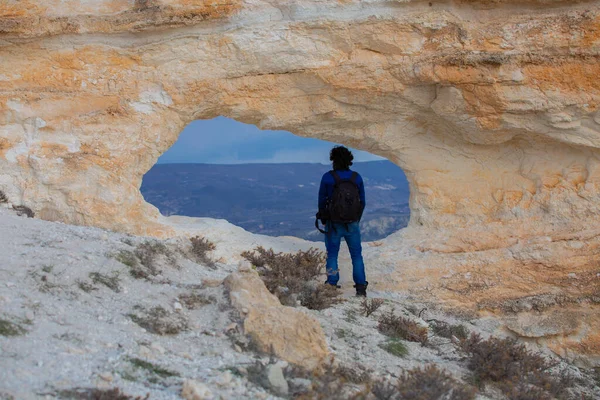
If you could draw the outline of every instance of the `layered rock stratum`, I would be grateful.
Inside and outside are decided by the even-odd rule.
[[[598,1],[531,0],[527,1],[392,1],[129,0],[5,1],[0,4],[0,187],[14,204],[29,206],[42,219],[100,227],[123,232],[164,237],[192,231],[210,230],[204,222],[160,217],[158,210],[145,202],[139,192],[142,177],[191,120],[226,116],[267,129],[282,129],[304,136],[339,142],[386,157],[402,167],[410,180],[412,218],[408,229],[366,250],[372,282],[387,290],[407,290],[443,304],[506,316],[509,330],[544,341],[560,355],[597,364],[600,351],[598,305],[600,301],[599,238],[600,131],[599,94],[600,9]],[[558,326],[548,327],[544,315],[561,315],[550,320]]]

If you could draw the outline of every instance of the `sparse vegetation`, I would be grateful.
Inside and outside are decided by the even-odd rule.
[[[160,258],[166,259],[170,265],[177,266],[175,254],[163,243],[155,240],[142,243],[137,246],[134,251],[126,250],[121,250],[113,255],[116,260],[129,267],[129,271],[131,276],[137,279],[142,279],[151,280],[162,273],[158,266]]]
[[[315,310],[323,310],[343,301],[337,288],[330,285],[325,285],[321,284],[313,285],[306,284],[303,289],[298,298],[302,306]]]
[[[183,294],[177,297],[179,300],[187,309],[192,310],[197,309],[203,306],[210,304],[216,303],[217,299],[213,296],[208,296],[204,294],[196,293],[189,293],[187,294]]]
[[[8,202],[8,198],[3,191],[0,190],[0,204],[6,203]]]
[[[402,400],[406,399],[417,400],[431,400],[435,399],[454,400],[470,400],[475,398],[475,389],[458,382],[447,373],[439,369],[434,365],[430,365],[423,369],[417,368],[405,372],[399,377],[397,381],[392,383],[378,382],[373,386],[372,392],[378,400]]]
[[[85,281],[78,280],[77,283],[78,287],[83,291],[87,293],[89,293],[95,290],[98,290],[98,288],[97,288],[90,283]]]
[[[149,393],[143,398],[139,396],[133,397],[125,394],[118,388],[109,389],[87,388],[72,388],[74,389],[62,390],[55,393],[54,394],[57,398],[73,400],[144,400],[149,399]]]
[[[159,241],[146,241],[146,242],[139,244],[134,251],[135,256],[138,258],[142,266],[145,267],[145,275],[155,276],[161,273],[157,265],[158,261],[161,256],[165,257],[171,265],[176,265],[175,255],[168,248],[165,244]]]
[[[121,292],[119,274],[115,272],[111,276],[96,272],[93,272],[88,275],[94,284],[102,284],[110,289],[115,292]]]
[[[402,358],[408,355],[409,352],[408,349],[404,343],[398,339],[391,339],[386,342],[379,345],[379,347],[391,354],[398,357]]]
[[[554,376],[547,371],[556,365],[539,354],[533,353],[523,345],[512,339],[501,339],[492,337],[484,341],[479,334],[473,333],[467,338],[462,340],[458,343],[459,350],[467,356],[467,366],[473,374],[473,381],[477,384],[492,382],[512,400],[566,398],[566,388],[573,385],[568,376]]]
[[[167,378],[171,377],[180,376],[178,372],[171,371],[160,366],[147,361],[143,360],[139,358],[130,358],[128,360],[130,364],[139,369],[145,370],[147,372],[153,375],[155,375],[161,378]]]
[[[458,339],[465,339],[468,337],[469,333],[468,329],[464,325],[460,324],[450,324],[443,321],[433,320],[429,320],[430,326],[432,331],[437,335],[446,338],[451,339],[454,337]]]
[[[365,298],[361,303],[361,311],[364,316],[368,317],[378,310],[383,304],[385,300],[379,298],[369,299]]]
[[[10,337],[19,336],[26,334],[27,330],[18,323],[10,321],[6,319],[0,318],[0,336]]]
[[[215,268],[215,262],[209,257],[207,253],[216,249],[215,245],[207,239],[199,236],[191,237],[190,240],[192,247],[191,252],[196,261],[205,265],[212,268]]]
[[[241,253],[243,257],[252,263],[265,283],[269,291],[277,296],[284,305],[295,306],[296,300],[300,300],[301,304],[308,308],[321,309],[326,308],[338,302],[339,291],[332,287],[328,288],[321,284],[315,285],[324,273],[325,269],[325,256],[322,251],[312,248],[306,251],[300,251],[296,253],[276,253],[271,249],[267,250],[262,247],[257,247],[254,251]]]
[[[160,335],[174,335],[189,329],[187,319],[182,315],[175,313],[171,313],[161,306],[157,306],[150,309],[146,309],[140,306],[133,307],[137,312],[128,315],[132,320],[140,326],[148,331],[148,332]]]
[[[26,215],[29,218],[34,218],[35,214],[31,208],[22,205],[16,206],[13,205],[13,208],[18,216]]]
[[[137,264],[138,266],[138,262],[137,258],[133,252],[128,250],[121,250],[113,256],[118,261],[127,266],[131,268],[134,268]]]
[[[427,344],[428,340],[428,329],[409,319],[395,315],[393,310],[391,310],[386,313],[382,314],[378,322],[378,330],[383,334],[390,337],[420,343],[423,345]]]

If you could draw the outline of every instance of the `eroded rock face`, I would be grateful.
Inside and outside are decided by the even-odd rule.
[[[272,352],[277,356],[291,363],[313,370],[319,366],[325,361],[328,354],[325,336],[319,322],[312,317],[294,308],[283,306],[275,296],[269,292],[257,273],[249,268],[245,270],[232,274],[224,281],[225,286],[229,292],[231,303],[244,317],[243,325],[245,333],[249,335],[257,347],[268,354]]]
[[[391,288],[420,291],[447,303],[500,312],[506,304],[531,296],[555,295],[566,298],[568,305],[586,303],[583,339],[575,341],[581,352],[600,354],[597,333],[600,250],[600,79],[600,2],[555,0],[440,1],[210,0],[51,0],[42,2],[8,0],[0,5],[0,187],[14,203],[29,206],[43,219],[96,226],[138,234],[169,236],[177,232],[139,193],[142,176],[173,143],[188,122],[224,115],[262,128],[287,130],[299,135],[339,142],[386,157],[404,168],[411,184],[411,223],[400,239],[411,245],[403,262],[392,262],[399,249],[398,241],[388,240],[370,257],[394,274],[381,280]],[[584,278],[574,284],[566,278],[570,272]]]

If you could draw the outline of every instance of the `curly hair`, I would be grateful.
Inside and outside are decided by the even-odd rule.
[[[331,149],[330,154],[330,159],[333,163],[333,170],[347,170],[352,165],[353,165],[352,161],[354,158],[350,150],[343,146],[336,146]]]

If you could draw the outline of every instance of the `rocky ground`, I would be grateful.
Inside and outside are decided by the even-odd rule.
[[[230,296],[222,281],[240,266],[221,257],[214,262],[194,254],[189,240],[181,238],[163,241],[17,216],[13,209],[1,208],[0,216],[0,399],[89,398],[93,390],[118,389],[129,396],[156,399],[230,399],[290,397],[303,391],[308,398],[317,397],[319,390],[306,392],[309,387],[318,388],[320,384],[313,375],[296,373],[287,361],[259,352],[250,344],[244,346],[241,312],[231,305]],[[498,333],[499,322],[492,317],[444,312],[430,304],[423,304],[403,293],[370,291],[370,297],[384,299],[383,305],[368,318],[361,310],[361,301],[351,296],[351,287],[346,283],[343,302],[321,311],[298,308],[302,313],[319,320],[333,365],[346,371],[345,391],[358,393],[366,382],[395,379],[405,370],[435,364],[458,380],[470,381],[467,364],[450,339],[432,333],[426,345],[408,341],[394,342],[378,331],[378,318],[390,311],[430,328],[435,320],[457,325],[486,337]],[[594,370],[582,370],[558,360],[555,368],[566,371],[577,380],[573,392],[581,398],[600,398],[600,389],[594,381]],[[281,248],[281,239],[257,236],[248,244],[247,251],[258,245]],[[503,398],[499,391],[487,386],[481,390],[478,398]],[[308,248],[311,242],[296,242],[294,250]],[[206,253],[211,257],[225,251],[217,242],[215,251]],[[527,343],[532,350],[543,351],[533,343]]]

